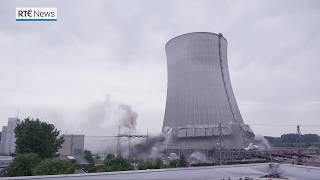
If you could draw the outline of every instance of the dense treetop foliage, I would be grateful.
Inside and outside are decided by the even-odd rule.
[[[31,176],[32,174],[32,168],[36,167],[41,161],[41,159],[37,154],[31,153],[27,153],[29,154],[18,154],[14,159],[12,163],[9,167],[6,174],[8,176]]]
[[[93,162],[94,164],[94,159],[93,159],[91,151],[88,150],[84,150],[84,157],[88,162],[92,164]]]
[[[52,175],[65,174],[69,174],[74,173],[75,169],[74,165],[71,162],[59,159],[54,158],[50,158],[42,161],[35,167],[32,170],[32,175]]]
[[[42,158],[53,157],[58,150],[61,146],[63,144],[64,140],[63,136],[59,136],[60,132],[55,127],[53,124],[49,124],[45,122],[41,122],[38,118],[37,120],[26,118],[22,123],[18,124],[15,129],[16,143],[16,153],[34,153],[38,154]]]
[[[141,170],[150,169],[158,169],[165,168],[165,166],[162,160],[160,159],[138,159],[136,160],[137,168],[137,169]]]
[[[133,159],[125,158],[121,156],[116,156],[112,154],[108,154],[104,161],[105,172],[106,171],[121,171],[137,169],[139,170],[152,169],[170,168],[183,167],[187,167],[188,165],[186,158],[183,156],[177,159],[166,161],[164,161],[159,158],[153,159],[154,158],[138,159]]]
[[[108,171],[121,171],[132,170],[133,168],[132,164],[130,160],[121,156],[116,156],[112,154],[109,154],[104,161],[105,166],[105,170]]]
[[[181,155],[179,159],[178,166],[181,167],[187,167],[188,165],[188,163],[186,157],[183,155]]]

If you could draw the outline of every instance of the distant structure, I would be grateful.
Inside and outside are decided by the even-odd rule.
[[[3,172],[3,168],[5,168],[9,167],[13,160],[13,157],[11,156],[1,156],[0,154],[0,176]]]
[[[8,125],[2,127],[1,139],[0,146],[0,154],[3,155],[9,155],[13,153],[15,153],[16,144],[15,143],[16,139],[15,137],[14,130],[16,127],[20,122],[21,121],[17,118],[8,118]]]
[[[63,135],[63,136],[65,140],[63,144],[62,143],[62,148],[60,149],[59,150],[60,155],[69,156],[82,155],[84,150],[84,135],[75,135],[69,134],[71,135]]]
[[[234,96],[229,75],[227,59],[227,40],[220,34],[204,32],[196,32],[180,35],[170,40],[165,46],[167,60],[168,74],[167,98],[165,114],[162,131],[165,133],[171,133],[172,135],[169,141],[165,144],[167,149],[213,149],[217,148],[232,149],[242,149],[249,144],[255,136],[249,126],[244,124]]]
[[[79,135],[67,134],[63,135],[63,136],[65,140],[61,147],[58,151],[62,159],[65,159],[75,163],[78,165],[86,165],[90,163],[83,157],[84,147],[84,135]]]

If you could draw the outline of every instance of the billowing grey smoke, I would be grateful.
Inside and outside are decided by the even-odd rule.
[[[205,154],[197,151],[195,152],[193,152],[190,156],[190,162],[193,163],[203,162],[207,161],[207,158]]]
[[[165,127],[163,132],[161,134],[152,136],[151,137],[150,135],[146,141],[141,141],[135,144],[134,146],[134,150],[133,152],[134,156],[142,158],[164,158],[165,156],[164,152],[165,148],[165,145],[170,142],[170,140],[172,137],[172,128],[166,127]]]
[[[271,147],[267,139],[263,138],[265,137],[261,135],[255,135],[255,139],[254,143],[251,143],[248,145],[249,146],[245,148],[246,151],[251,150],[267,150],[271,148]]]
[[[48,121],[51,123],[55,124],[62,134],[85,134],[85,148],[97,153],[116,152],[117,137],[113,137],[118,134],[118,127],[121,127],[121,133],[128,133],[130,128],[131,133],[136,133],[137,119],[138,115],[136,111],[129,105],[111,100],[110,96],[106,96],[106,98],[96,101],[84,109],[78,110],[73,109],[71,110],[64,110],[53,108],[39,108],[31,110],[28,114],[29,117],[35,118],[39,118],[44,121]]]
[[[135,130],[136,128],[137,122],[136,120],[138,115],[137,114],[135,111],[133,111],[131,106],[124,104],[120,104],[117,109],[119,117],[118,118],[120,122],[119,123],[120,126],[128,128]]]
[[[166,139],[165,136],[159,135],[155,135],[157,136],[149,136],[148,139],[143,140],[135,144],[132,152],[135,157],[146,158],[144,157],[153,158],[158,158],[163,157],[163,143],[165,140]]]
[[[266,150],[271,148],[271,147],[267,139],[263,138],[265,137],[261,135],[255,135],[255,143],[258,147],[258,149],[262,150]]]
[[[131,106],[123,103],[119,103],[114,101],[111,101],[109,96],[103,100],[97,101],[88,108],[84,110],[80,118],[80,127],[82,131],[86,136],[85,143],[85,148],[89,149],[96,153],[103,153],[107,152],[114,153],[117,151],[116,147],[117,141],[116,137],[109,137],[112,136],[117,136],[119,127],[120,127],[123,133],[128,133],[128,128],[133,133],[135,132],[137,124],[137,120],[138,114],[133,110]],[[100,137],[93,137],[95,136],[102,136]]]
[[[80,119],[80,127],[86,135],[104,136],[109,135],[117,135],[119,126],[122,127],[129,128],[135,131],[137,124],[137,120],[138,114],[134,111],[130,105],[115,102],[111,101],[109,95],[107,98],[101,101],[98,101],[91,105],[88,109],[84,110]]]
[[[74,112],[66,116],[66,113],[60,116],[59,122],[64,122],[59,126],[64,128],[63,133],[85,134],[85,149],[91,150],[94,153],[115,153],[118,151],[117,146],[117,140],[116,136],[120,126],[120,133],[124,134],[128,134],[130,129],[130,134],[139,134],[136,130],[138,113],[129,105],[113,101],[112,101],[108,95],[105,99],[98,100],[90,105],[79,113]],[[132,139],[132,154],[138,157],[151,157],[155,158],[164,156],[163,151],[164,150],[163,145],[171,138],[171,129],[169,128],[162,134],[148,137],[148,139],[144,138],[140,139]],[[128,153],[129,146],[128,145],[128,138],[121,138],[121,151],[124,155]],[[56,118],[50,118],[53,122],[57,122]]]

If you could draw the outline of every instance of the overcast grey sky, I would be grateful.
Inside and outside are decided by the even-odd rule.
[[[38,116],[56,124],[65,131],[70,127],[70,132],[78,132],[71,128],[76,120],[75,114],[79,114],[96,102],[103,101],[108,93],[113,101],[128,104],[138,113],[138,130],[144,132],[147,127],[150,132],[160,132],[165,109],[167,72],[164,45],[170,38],[188,32],[199,31],[222,32],[228,41],[228,55],[230,74],[235,95],[244,120],[257,134],[270,135],[279,135],[283,133],[295,132],[295,124],[302,124],[302,133],[320,133],[319,115],[320,111],[320,29],[320,2],[316,0],[312,1],[269,1],[217,1],[189,0],[177,1],[127,0],[45,1],[31,0],[25,1],[1,0],[0,5],[0,126],[4,125],[9,117],[16,116],[20,111],[20,117]],[[58,8],[58,22],[15,22],[15,7],[53,6]]]

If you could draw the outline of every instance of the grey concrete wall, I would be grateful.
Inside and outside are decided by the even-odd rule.
[[[3,126],[2,129],[1,139],[0,148],[0,154],[6,155],[10,155],[11,153],[15,153],[15,149],[16,145],[15,143],[16,139],[15,137],[14,130],[18,123],[20,122],[18,118],[8,118],[8,126]]]
[[[65,140],[63,144],[61,149],[59,149],[59,153],[62,155],[79,155],[83,153],[84,149],[84,135],[63,135]]]
[[[226,141],[225,145],[231,148],[241,148],[245,146],[249,134],[254,135],[246,127],[243,122],[232,88],[229,74],[227,56],[227,40],[221,35],[210,33],[189,33],[171,39],[166,45],[166,52],[168,72],[168,83],[166,108],[163,126],[163,131],[169,127],[180,137],[191,137],[189,138],[180,138],[179,141],[172,142],[176,146],[180,145],[175,142],[183,142],[181,146],[206,146],[210,147],[215,146],[216,140],[206,136],[216,136],[219,130],[218,124],[221,123],[223,131],[228,133],[223,134]],[[205,134],[208,130],[211,134]]]

